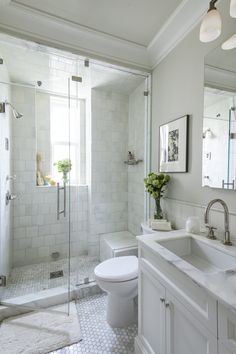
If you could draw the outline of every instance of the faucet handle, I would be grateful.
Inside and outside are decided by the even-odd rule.
[[[217,230],[217,228],[209,225],[205,225],[207,226],[205,227],[209,229],[208,232],[207,238],[215,240],[216,238],[215,233],[214,235],[214,230]]]

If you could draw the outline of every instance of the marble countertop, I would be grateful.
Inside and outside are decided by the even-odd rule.
[[[141,236],[137,236],[139,243],[147,246],[150,250],[153,253],[160,256],[183,273],[195,283],[209,292],[209,293],[223,304],[231,309],[236,310],[236,267],[225,270],[220,270],[205,273],[196,268],[185,260],[170,251],[158,242],[168,240],[190,236],[230,256],[235,258],[236,263],[236,246],[226,246],[219,240],[209,240],[204,234],[198,235],[188,233],[184,230],[174,230],[176,231],[164,232],[158,232]]]

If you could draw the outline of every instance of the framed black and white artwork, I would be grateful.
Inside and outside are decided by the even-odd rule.
[[[188,135],[189,115],[186,115],[160,126],[159,137],[160,144],[159,149],[159,172],[188,172]]]

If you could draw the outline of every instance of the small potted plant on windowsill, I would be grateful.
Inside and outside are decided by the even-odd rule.
[[[161,206],[161,199],[163,196],[165,190],[165,186],[167,185],[170,180],[170,176],[162,173],[158,174],[152,172],[150,173],[149,173],[147,178],[144,179],[144,182],[147,192],[154,198],[155,202],[155,208],[154,219],[163,219],[163,212]]]
[[[54,166],[57,166],[58,172],[63,173],[62,179],[65,184],[68,182],[68,174],[71,170],[72,166],[71,160],[69,159],[62,159],[64,160],[60,160],[54,163]]]

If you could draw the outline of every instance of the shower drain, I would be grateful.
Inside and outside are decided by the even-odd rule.
[[[63,277],[64,276],[63,271],[64,270],[57,270],[59,271],[50,272],[50,279],[55,279],[56,278]]]

